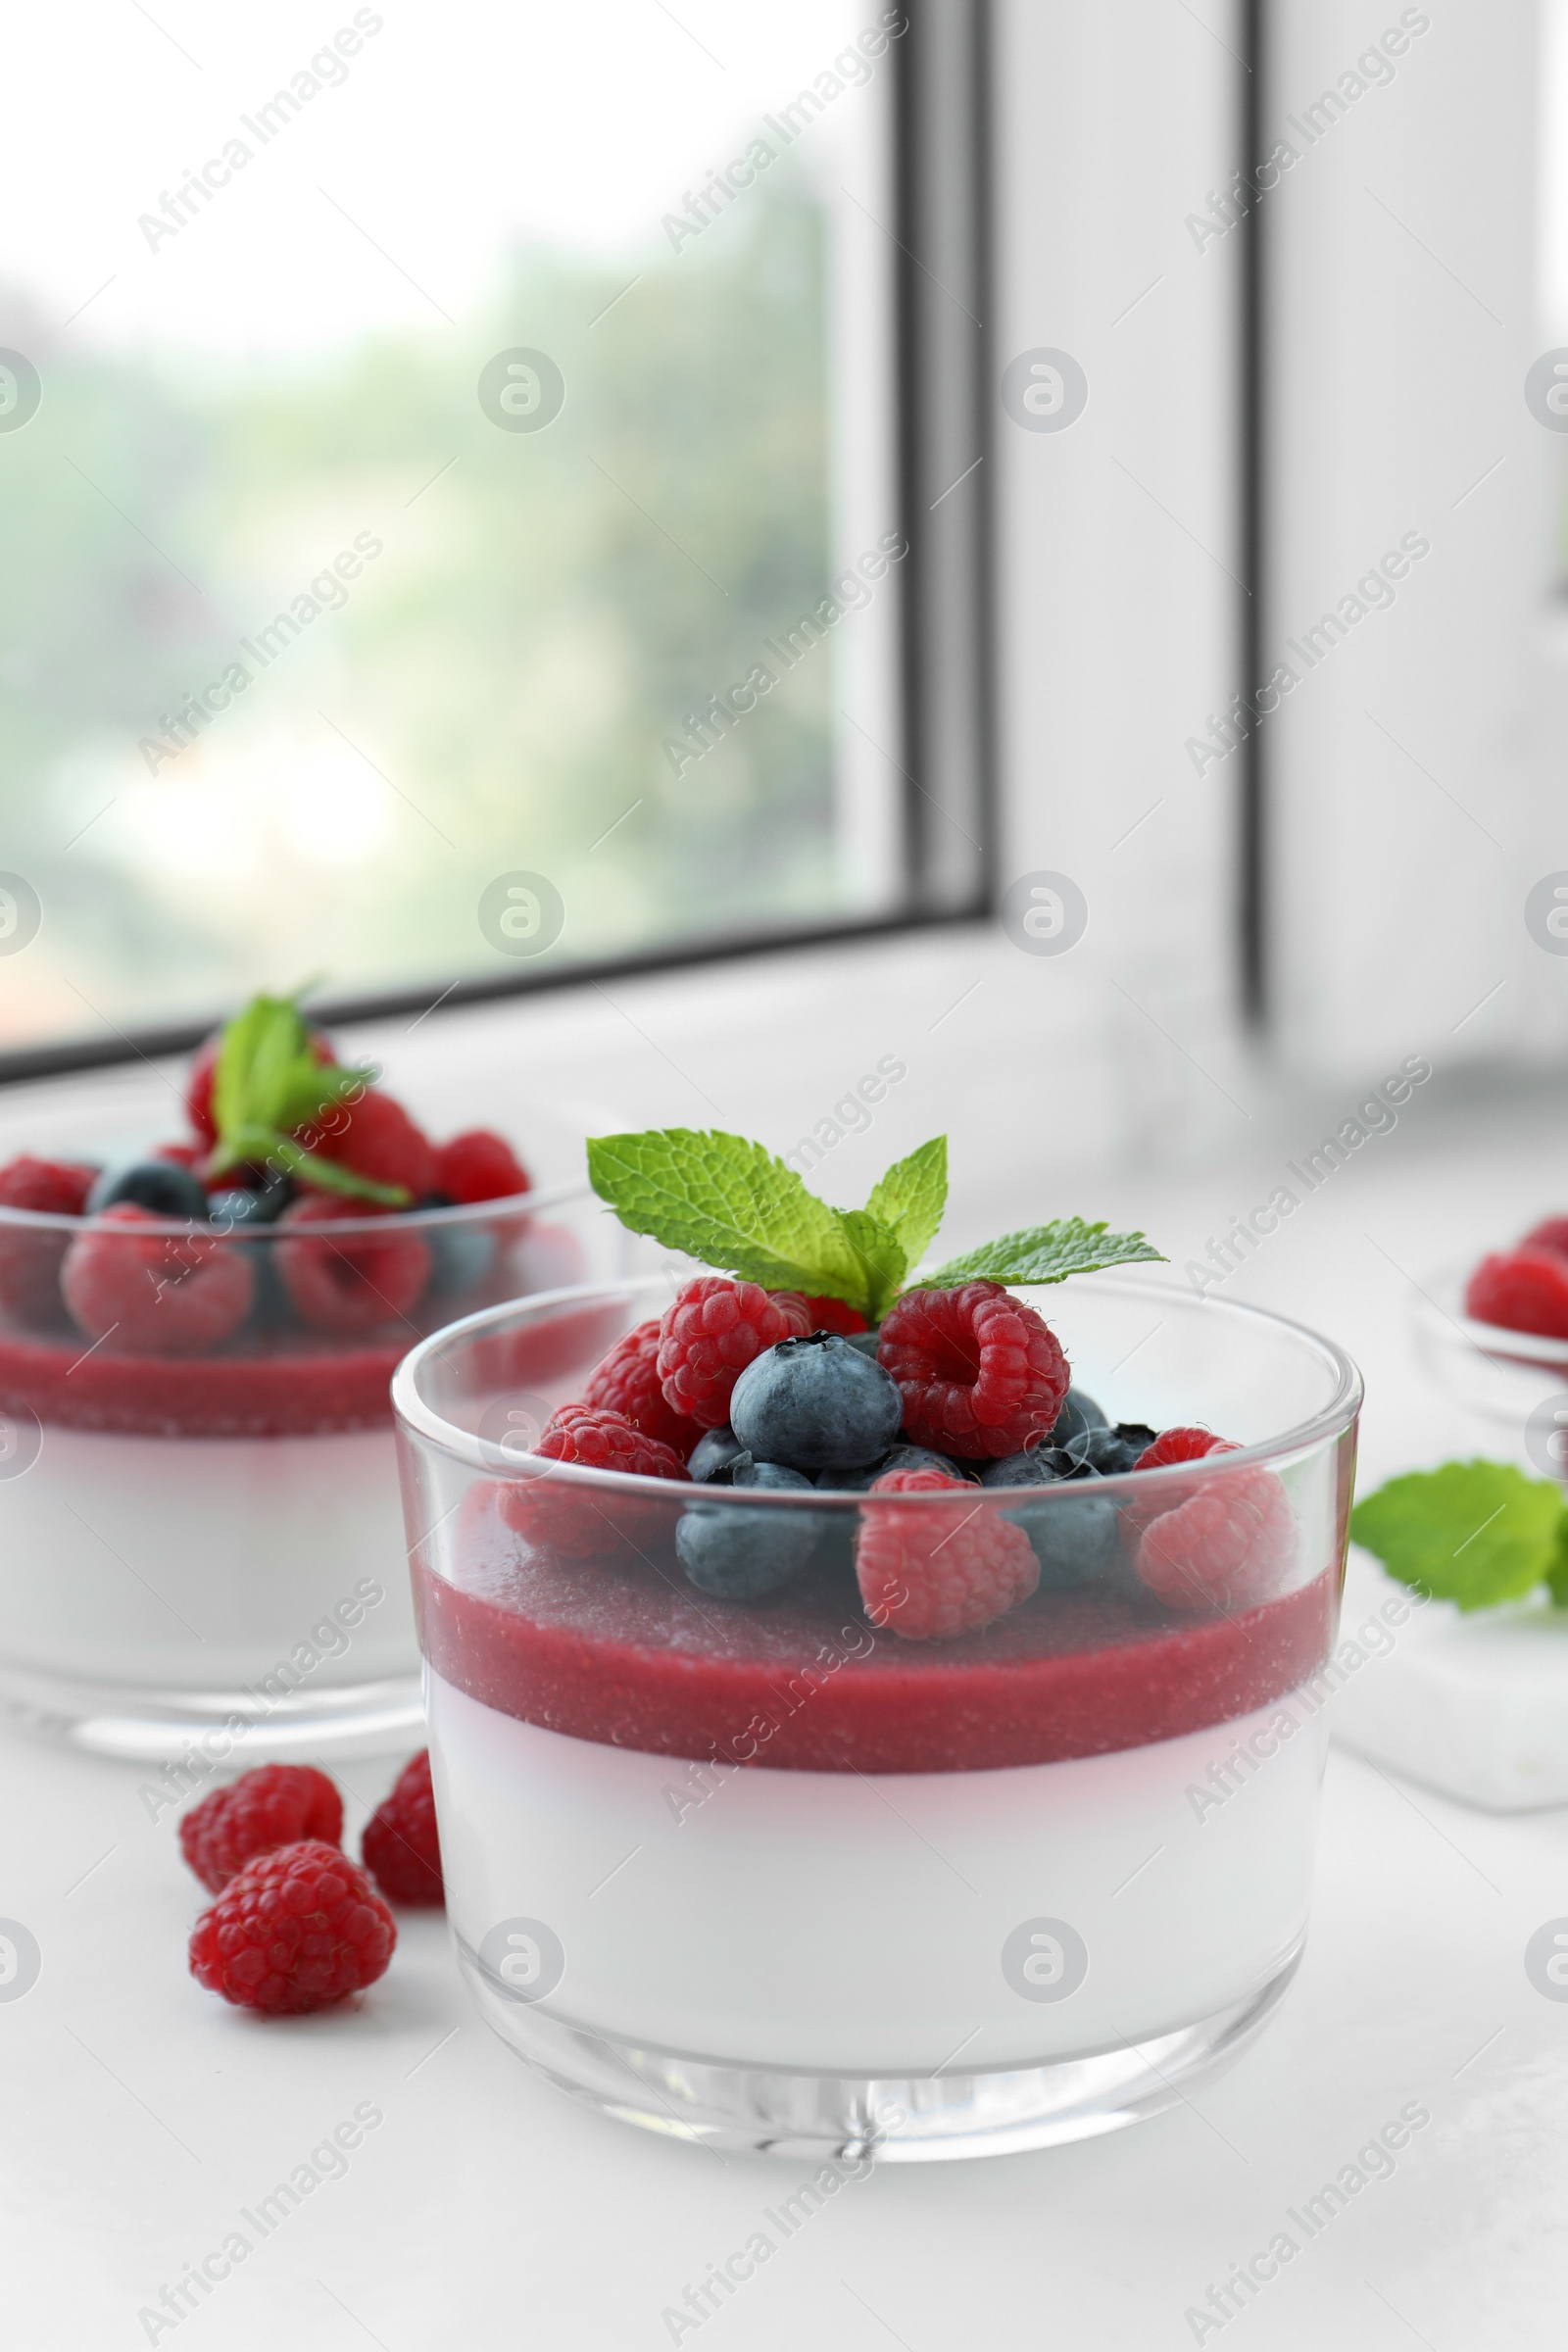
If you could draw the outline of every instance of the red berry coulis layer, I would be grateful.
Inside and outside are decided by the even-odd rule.
[[[458,1524],[461,1588],[416,1562],[416,1601],[424,1654],[443,1679],[500,1712],[584,1740],[663,1754],[796,1770],[919,1773],[1009,1767],[1125,1750],[1217,1725],[1264,1705],[1300,1683],[1326,1657],[1336,1623],[1339,1578],[1332,1565],[1285,1596],[1245,1612],[1176,1620],[1132,1594],[1042,1592],[983,1630],[939,1645],[902,1643],[866,1625],[842,1570],[813,1566],[781,1592],[744,1610],[726,1609],[646,1564],[561,1560],[530,1552],[499,1516],[495,1485],[472,1490]]]
[[[34,1413],[43,1424],[103,1433],[164,1437],[237,1437],[324,1435],[389,1427],[392,1420],[389,1385],[395,1367],[418,1334],[405,1329],[350,1346],[289,1334],[271,1352],[264,1341],[187,1358],[113,1353],[77,1335],[61,1341],[0,1333],[0,1412]],[[492,1379],[496,1388],[543,1389],[569,1381],[616,1336],[622,1319],[617,1306],[590,1305],[552,1317],[546,1326],[498,1335],[470,1356],[477,1378]]]

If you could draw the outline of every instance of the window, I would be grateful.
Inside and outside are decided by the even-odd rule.
[[[427,1001],[780,936],[975,909],[985,884],[979,359],[974,19],[949,7],[918,27],[875,0],[710,0],[672,12],[647,0],[584,10],[282,6],[263,19],[89,4],[18,28],[16,85],[44,95],[13,122],[12,172],[51,196],[14,223],[0,320],[0,522],[7,548],[0,811],[14,952],[0,961],[0,1042],[13,1069],[122,1052],[124,1037],[195,1026],[255,987],[320,975],[333,1002]]]

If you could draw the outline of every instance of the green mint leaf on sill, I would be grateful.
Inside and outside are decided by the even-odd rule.
[[[593,1188],[631,1231],[762,1287],[835,1297],[865,1312],[873,1279],[860,1246],[839,1214],[809,1193],[799,1176],[761,1146],[723,1132],[672,1128],[588,1139],[588,1170]]]
[[[1002,1284],[1048,1284],[1063,1281],[1072,1275],[1135,1263],[1167,1262],[1141,1232],[1109,1233],[1104,1221],[1092,1224],[1074,1216],[1004,1236],[951,1260],[931,1274],[920,1276],[921,1288],[952,1288],[976,1279],[989,1279]]]
[[[1352,1540],[1379,1559],[1390,1576],[1432,1596],[1452,1600],[1465,1612],[1524,1596],[1543,1583],[1550,1583],[1554,1599],[1568,1598],[1568,1516],[1557,1485],[1532,1479],[1513,1466],[1476,1458],[1396,1478],[1356,1504],[1349,1523]]]
[[[902,1280],[904,1270],[918,1263],[940,1226],[948,1196],[948,1165],[947,1137],[934,1138],[886,1171],[866,1202],[866,1213],[879,1221],[902,1250],[905,1263],[896,1279]]]

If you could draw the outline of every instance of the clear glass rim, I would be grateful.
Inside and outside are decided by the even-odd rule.
[[[1536,1370],[1544,1364],[1568,1370],[1568,1341],[1479,1321],[1464,1312],[1462,1297],[1477,1260],[1449,1260],[1428,1276],[1424,1286],[1418,1285],[1410,1313],[1419,1326],[1433,1336],[1452,1342],[1455,1338],[1482,1354],[1518,1361]]]
[[[395,1421],[462,1466],[486,1476],[547,1477],[566,1487],[645,1498],[663,1488],[670,1502],[754,1510],[859,1511],[864,1494],[820,1488],[808,1494],[694,1486],[553,1461],[529,1472],[527,1454],[500,1460],[484,1441],[448,1421],[419,1396],[418,1383],[426,1364],[458,1342],[480,1338],[523,1314],[530,1316],[554,1307],[669,1295],[668,1279],[658,1275],[563,1288],[478,1310],[425,1337],[403,1357],[392,1376],[391,1391]],[[1355,1420],[1363,1396],[1363,1380],[1352,1358],[1333,1341],[1295,1320],[1248,1302],[1200,1298],[1180,1285],[1106,1273],[1072,1278],[1079,1289],[1164,1300],[1195,1312],[1219,1313],[1281,1331],[1317,1355],[1334,1374],[1334,1395],[1318,1412],[1264,1441],[1229,1451],[1211,1462],[1214,1471],[1268,1465],[1341,1436]],[[1120,1502],[1171,1490],[1206,1468],[1201,1461],[1116,1474],[1092,1481],[975,1489],[975,1495],[1049,1506],[1099,1495]],[[931,1507],[931,1494],[878,1496],[878,1505]],[[1020,1292],[1057,1286],[1016,1286]]]
[[[583,1200],[591,1191],[586,1176],[560,1184],[482,1201],[332,1218],[327,1229],[334,1240],[367,1233],[385,1239],[389,1229],[404,1234],[463,1227],[548,1209]],[[319,1228],[291,1226],[274,1222],[224,1226],[194,1218],[145,1218],[136,1223],[137,1238],[165,1235],[182,1239],[267,1245],[318,1235]],[[123,1235],[127,1228],[104,1215],[74,1216],[58,1211],[34,1211],[0,1203],[0,1230],[53,1234],[72,1238],[89,1232]]]

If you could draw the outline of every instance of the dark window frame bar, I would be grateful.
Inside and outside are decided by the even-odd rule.
[[[327,1023],[353,1023],[514,1000],[772,954],[805,952],[984,921],[995,913],[997,885],[994,375],[994,284],[991,0],[908,0],[908,27],[894,47],[895,351],[900,525],[910,546],[903,569],[899,765],[904,778],[905,903],[892,913],[822,924],[709,934],[623,957],[466,977],[442,992],[432,980],[411,989],[312,1001],[312,1016]],[[108,1035],[0,1054],[0,1085],[189,1052],[211,1033],[220,1014]]]

